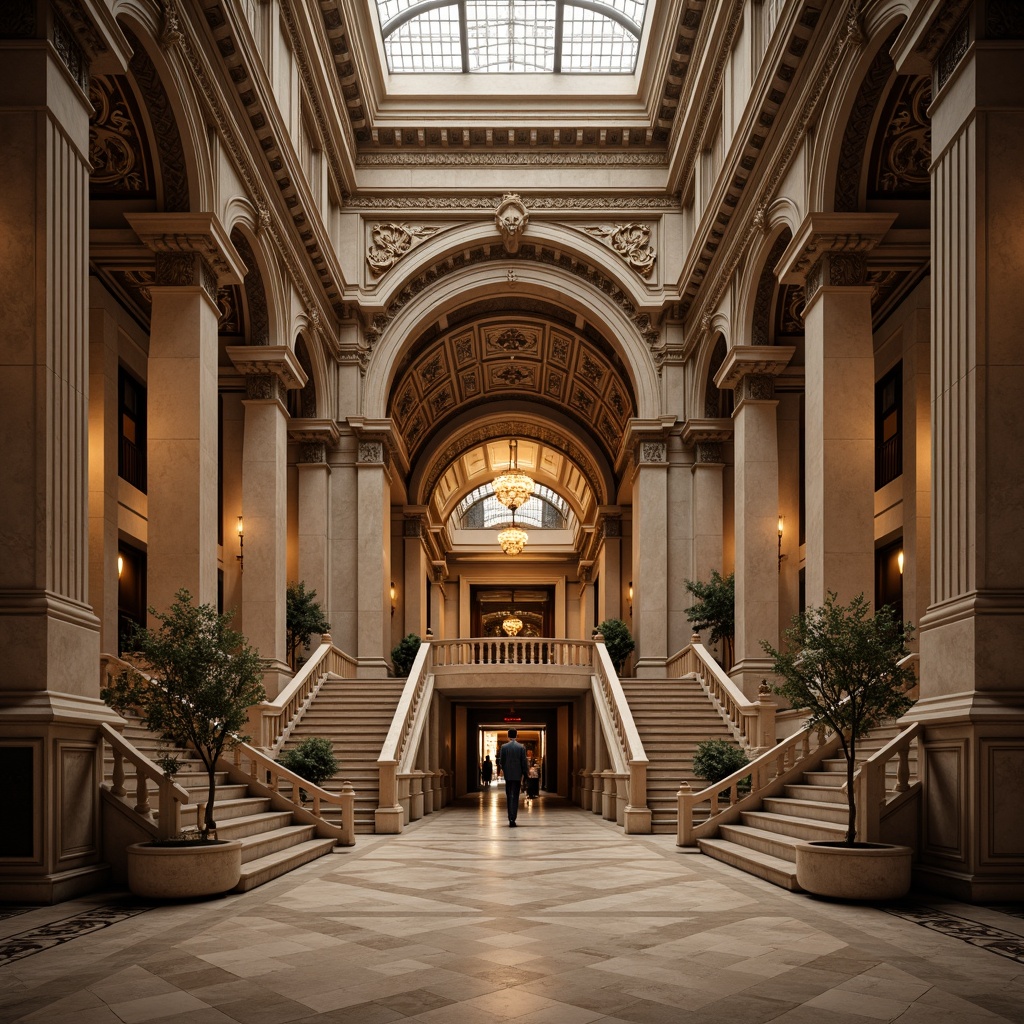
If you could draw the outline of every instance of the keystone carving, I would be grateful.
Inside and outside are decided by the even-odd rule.
[[[505,193],[495,212],[495,224],[502,237],[504,248],[510,255],[518,251],[520,240],[528,224],[529,216],[527,209],[517,194]]]

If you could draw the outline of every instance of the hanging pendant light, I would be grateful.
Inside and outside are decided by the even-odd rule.
[[[513,511],[523,505],[530,497],[534,488],[534,482],[532,478],[518,469],[517,452],[517,441],[512,438],[509,442],[509,465],[507,471],[495,478],[492,484],[495,496],[500,503]]]
[[[511,556],[521,553],[528,539],[528,533],[515,524],[515,509],[512,509],[512,522],[510,526],[500,531],[498,535],[498,541],[504,553]]]
[[[523,621],[514,613],[505,617],[502,623],[502,630],[510,637],[516,637],[523,628]]]

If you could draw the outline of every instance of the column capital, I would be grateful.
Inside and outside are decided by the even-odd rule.
[[[310,444],[315,443],[330,447],[336,446],[340,438],[340,432],[335,421],[327,419],[299,418],[292,418],[288,424],[288,433],[291,440],[301,444]]]
[[[303,389],[307,381],[307,376],[301,367],[295,354],[286,346],[265,346],[243,345],[241,346],[228,346],[225,351],[237,370],[244,375],[272,376],[276,378],[282,387],[287,390]]]
[[[245,276],[247,269],[220,221],[213,213],[161,213],[129,213],[126,218],[134,232],[149,249],[158,254],[200,256],[216,276],[218,284],[240,284]],[[184,281],[171,283],[193,283]]]
[[[689,418],[683,426],[682,441],[688,446],[694,446],[702,444],[719,444],[729,439],[733,433],[733,420],[725,418]]]
[[[822,266],[823,257],[829,256],[831,273],[816,284],[861,284],[866,267],[864,255],[878,245],[896,219],[896,215],[888,213],[813,213],[808,215],[798,229],[775,268],[775,272],[782,284],[804,284],[809,298],[813,290],[814,267]],[[858,280],[850,280],[862,263]]]
[[[729,350],[715,378],[715,384],[720,389],[741,389],[744,379],[748,377],[775,377],[785,369],[795,354],[795,346],[763,346],[737,345]]]
[[[370,419],[363,417],[348,417],[347,422],[358,442],[358,464],[394,461],[403,474],[409,471],[409,459],[402,437],[395,429],[393,421],[389,418]]]

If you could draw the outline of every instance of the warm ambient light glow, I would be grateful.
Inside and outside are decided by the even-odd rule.
[[[117,562],[117,570],[118,578],[120,579],[122,575],[124,566],[124,560],[122,555],[118,553]],[[901,572],[902,570],[902,560],[901,562]]]
[[[396,587],[394,581],[391,581],[390,586],[391,616],[395,615],[396,597]]]
[[[785,556],[782,554],[782,542],[784,530],[784,517],[779,514],[777,527],[778,535],[778,571],[781,575],[781,563]]]
[[[898,568],[901,575],[904,573],[904,553],[902,549],[900,549],[897,556]]]
[[[513,614],[505,618],[502,623],[502,629],[509,637],[516,637],[523,627],[523,623],[520,618]]]
[[[244,553],[243,549],[244,543],[243,515],[237,516],[237,532],[239,540],[239,554],[235,556],[239,564],[239,570],[240,574],[244,573]]]
[[[512,524],[498,533],[498,541],[504,553],[511,556],[521,553],[528,539],[528,533],[515,525],[514,509],[512,509]]]
[[[534,488],[534,482],[532,478],[518,469],[517,446],[517,440],[509,440],[509,465],[507,471],[499,475],[493,482],[493,488],[495,496],[500,503],[513,511],[523,505],[530,497]]]

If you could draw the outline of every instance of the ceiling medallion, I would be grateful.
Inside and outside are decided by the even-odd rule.
[[[509,465],[507,470],[494,479],[492,484],[495,496],[499,502],[513,512],[528,500],[534,489],[534,482],[532,478],[518,469],[517,454],[517,441],[513,439],[509,441]]]

